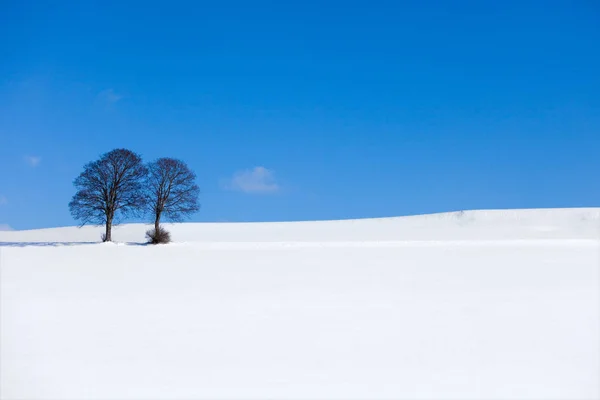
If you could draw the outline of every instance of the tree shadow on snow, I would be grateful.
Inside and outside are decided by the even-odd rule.
[[[0,247],[28,247],[32,246],[39,247],[52,247],[67,246],[86,245],[98,243],[99,242],[0,242]]]
[[[87,242],[0,242],[0,247],[53,247],[74,246],[87,245],[102,244],[106,243],[95,241],[89,241]],[[111,243],[115,245],[138,246],[146,246],[149,244],[146,242],[124,242],[120,243]]]

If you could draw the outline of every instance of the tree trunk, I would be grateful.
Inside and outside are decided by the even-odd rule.
[[[160,213],[156,213],[155,224],[155,233],[157,236],[159,231],[160,217],[161,217]]]
[[[112,224],[112,216],[108,216],[106,220],[106,226],[105,237],[104,241],[107,242],[111,242],[112,240],[111,234]]]

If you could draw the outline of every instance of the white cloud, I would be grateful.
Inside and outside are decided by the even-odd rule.
[[[3,205],[9,204],[8,203],[8,201],[6,197],[2,195],[0,195],[0,206]]]
[[[35,156],[25,156],[24,159],[27,164],[33,168],[37,167],[41,162],[41,157]]]
[[[108,104],[113,104],[117,102],[123,98],[124,97],[120,94],[115,92],[114,89],[110,88],[102,91],[98,94],[98,98]]]
[[[0,224],[0,231],[10,231],[15,230],[12,227],[7,224]]]
[[[240,191],[246,193],[274,193],[279,191],[280,187],[277,183],[273,171],[261,166],[258,166],[251,169],[239,171],[234,174],[232,178],[224,187],[229,190]]]

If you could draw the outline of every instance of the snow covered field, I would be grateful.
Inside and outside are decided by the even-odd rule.
[[[61,228],[27,231],[0,232],[0,399],[540,399],[599,399],[600,391],[600,209],[553,209],[545,210],[472,211],[399,218],[345,221],[243,224],[181,224],[169,226],[176,244],[142,247],[146,225],[117,226],[113,234],[117,244],[89,243],[99,240],[101,228]]]

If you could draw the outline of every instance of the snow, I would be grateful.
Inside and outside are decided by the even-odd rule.
[[[93,227],[0,232],[0,398],[7,399],[386,399],[599,399],[600,389],[600,208],[473,211],[398,218],[292,223],[194,223],[169,225],[176,243],[160,246],[142,246],[146,224],[119,225],[113,233],[118,244],[91,243],[98,241],[103,228]]]

